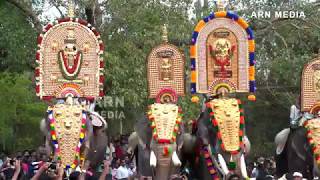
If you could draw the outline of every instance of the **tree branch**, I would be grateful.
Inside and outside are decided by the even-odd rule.
[[[52,3],[53,6],[57,9],[59,13],[61,18],[65,17],[64,16],[64,15],[59,7],[60,5],[61,7],[61,1],[59,1],[53,0]]]
[[[9,3],[13,5],[17,8],[22,11],[25,16],[31,19],[33,24],[34,24],[35,29],[39,32],[43,31],[42,30],[42,26],[40,21],[37,16],[32,10],[28,9],[22,5],[16,0],[5,0]]]

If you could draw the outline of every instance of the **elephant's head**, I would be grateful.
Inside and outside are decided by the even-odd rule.
[[[248,148],[250,147],[248,139],[244,135],[244,124],[243,111],[239,100],[233,98],[225,99],[211,99],[207,101],[205,106],[198,120],[198,130],[197,135],[201,140],[204,147],[209,147],[209,151],[215,152],[213,157],[216,158],[219,163],[218,167],[223,174],[225,175],[229,174],[230,170],[237,169],[241,172],[244,177],[248,176],[247,175],[245,169],[244,154],[248,153]],[[214,151],[211,149],[214,148]]]
[[[105,120],[95,112],[88,112],[84,106],[79,104],[76,100],[68,98],[66,101],[61,101],[55,105],[48,108],[48,118],[41,121],[41,130],[46,136],[46,146],[49,153],[54,152],[55,156],[55,160],[59,160],[67,169],[70,168],[74,169],[81,163],[80,155],[84,155],[84,157],[88,157],[86,160],[88,165],[93,166],[103,160],[103,156],[107,142],[107,140],[104,131],[106,124]]]
[[[182,164],[178,156],[179,152],[183,145],[183,137],[184,129],[182,123],[181,111],[177,105],[173,104],[160,104],[156,103],[156,104],[151,105],[148,114],[148,118],[142,120],[137,123],[135,129],[136,132],[131,135],[129,139],[130,149],[134,150],[136,146],[142,147],[144,152],[150,154],[150,158],[148,155],[149,166],[155,168],[155,179],[168,179],[174,170],[178,168]]]

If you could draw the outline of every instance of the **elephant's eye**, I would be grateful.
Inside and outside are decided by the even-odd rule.
[[[55,116],[58,117],[59,117],[63,114],[62,113],[61,111],[57,111],[56,113],[55,111]]]
[[[176,109],[174,109],[171,111],[175,113],[176,111]]]
[[[80,116],[80,112],[76,112],[75,111],[74,116],[79,117]]]

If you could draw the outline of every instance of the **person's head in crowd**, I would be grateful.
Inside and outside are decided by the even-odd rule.
[[[28,150],[24,150],[23,153],[22,162],[25,163],[29,162],[30,156],[30,152]]]
[[[227,179],[230,180],[240,180],[241,179],[239,175],[235,174],[233,174]]]
[[[78,180],[80,173],[81,172],[74,171],[76,172],[72,172],[69,177],[69,180]]]
[[[259,168],[263,168],[265,160],[263,157],[259,157],[257,160],[257,167]]]
[[[118,168],[121,164],[121,160],[119,158],[116,160],[115,167]]]
[[[29,150],[24,150],[23,152],[23,156],[26,157],[30,156],[30,154]]]
[[[21,151],[17,151],[19,152],[16,152],[15,156],[18,157],[18,156],[22,157],[23,153]]]
[[[121,158],[120,165],[120,166],[124,166],[122,167],[126,166],[126,163],[125,158]]]
[[[37,154],[35,150],[31,150],[30,152],[31,160],[32,162],[36,162],[38,158],[37,155]]]
[[[49,161],[49,159],[47,155],[45,154],[41,154],[40,159],[40,161],[47,162]]]
[[[125,162],[128,166],[130,164],[130,160],[129,155],[126,155],[124,159]]]
[[[293,180],[302,180],[303,179],[303,175],[299,172],[294,172],[293,175]]]
[[[120,141],[118,140],[115,141],[115,146],[120,146]]]

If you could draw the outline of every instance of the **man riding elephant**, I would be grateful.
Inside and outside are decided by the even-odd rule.
[[[318,85],[320,72],[320,58],[316,58],[305,66],[302,73],[301,92],[301,103],[298,102],[296,106],[291,106],[290,119],[291,119],[290,128],[285,129],[278,133],[275,138],[277,161],[277,174],[279,177],[286,173],[292,174],[295,172],[301,172],[305,178],[311,179],[316,176],[320,176],[319,166],[320,168],[320,155],[318,138],[320,137],[320,94],[320,90]]]

